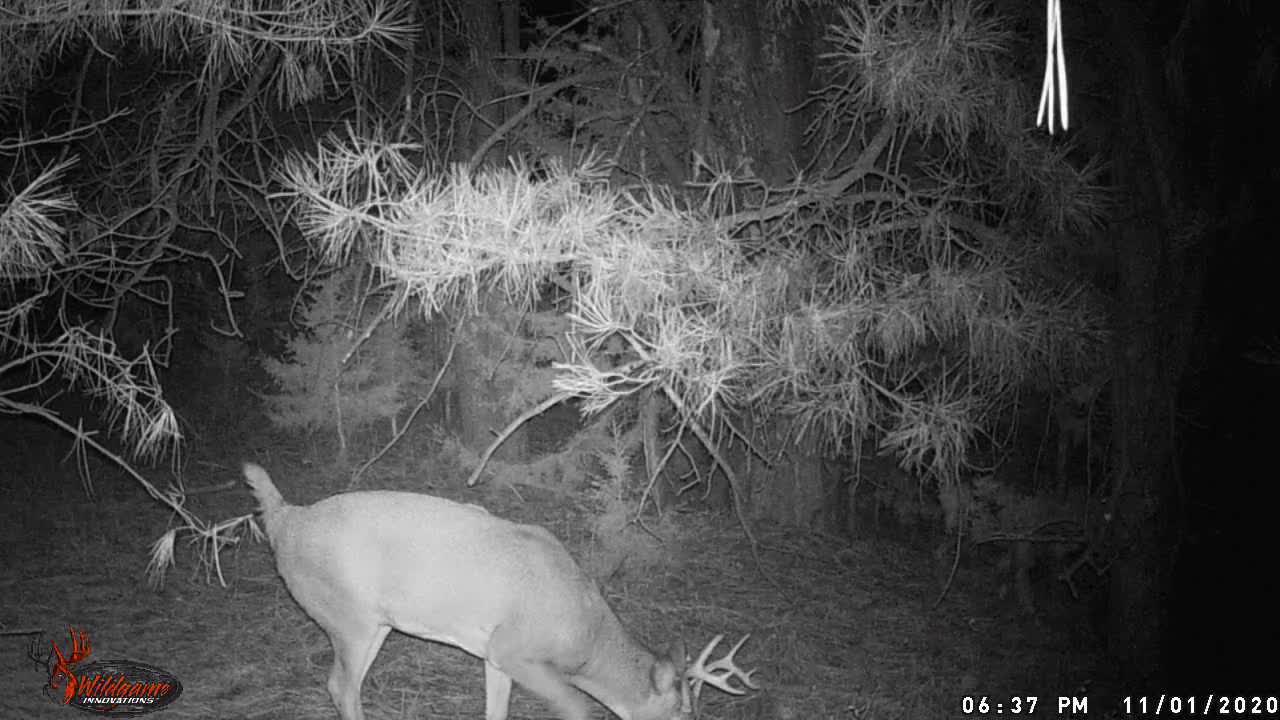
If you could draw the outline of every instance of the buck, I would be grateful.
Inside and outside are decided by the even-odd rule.
[[[546,701],[564,720],[587,720],[589,706],[579,690],[596,699],[623,720],[672,720],[690,716],[704,683],[736,696],[758,686],[733,661],[748,635],[716,662],[706,662],[723,636],[716,636],[686,670],[682,642],[665,655],[657,656],[628,634],[597,588],[552,534],[540,526],[518,524],[493,516],[483,508],[422,494],[386,491],[365,491],[335,495],[305,507],[287,504],[266,471],[251,463],[242,469],[256,499],[280,575],[297,603],[328,634],[335,656],[326,686],[342,720],[364,720],[360,692],[366,674],[390,630],[460,648],[485,662],[485,720],[506,720],[513,680]]]

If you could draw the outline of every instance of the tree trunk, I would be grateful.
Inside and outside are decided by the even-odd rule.
[[[452,419],[447,429],[455,434],[466,447],[478,454],[483,453],[520,411],[509,409],[507,400],[516,390],[513,380],[528,359],[512,347],[520,345],[518,324],[519,314],[502,300],[491,297],[488,302],[482,303],[481,312],[466,322],[457,331],[461,336],[455,351],[449,386],[452,399],[449,414]],[[508,462],[522,462],[528,459],[529,432],[527,422],[508,436],[493,457]]]
[[[486,104],[503,93],[497,76],[499,64],[496,60],[503,52],[503,33],[504,29],[503,8],[499,0],[473,0],[458,4],[457,9],[463,18],[463,25],[470,40],[470,56],[467,66],[471,71],[467,86],[471,89],[471,97],[478,112],[485,114],[489,122],[489,128],[483,123],[477,123],[469,140],[474,148],[487,136],[491,129],[502,123],[503,104]]]
[[[721,115],[712,119],[713,125],[722,123],[730,127],[721,138],[745,138],[751,151],[756,173],[773,182],[787,182],[797,166],[806,164],[803,149],[807,124],[812,119],[813,105],[806,102],[815,86],[815,62],[820,51],[817,40],[824,28],[815,13],[800,3],[791,11],[779,11],[763,0],[731,0],[716,4],[711,23],[720,32],[711,75],[721,87],[718,97]]]
[[[1177,462],[1176,406],[1180,382],[1187,367],[1195,312],[1200,302],[1202,278],[1197,245],[1173,240],[1190,223],[1184,178],[1178,175],[1180,146],[1173,139],[1161,64],[1160,43],[1149,35],[1154,10],[1143,0],[1127,0],[1109,5],[1111,43],[1120,72],[1113,92],[1117,121],[1112,153],[1116,181],[1123,191],[1122,213],[1112,228],[1116,277],[1116,335],[1114,348],[1112,489],[1114,546],[1122,552],[1111,568],[1108,629],[1109,648],[1135,680],[1158,680],[1182,510]]]

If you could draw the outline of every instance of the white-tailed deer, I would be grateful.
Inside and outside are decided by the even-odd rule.
[[[243,473],[259,504],[262,520],[280,573],[293,597],[329,636],[335,655],[327,686],[342,720],[363,720],[360,692],[364,678],[390,629],[458,647],[485,661],[486,720],[506,720],[512,679],[548,702],[565,720],[585,720],[590,714],[580,689],[624,720],[672,720],[687,716],[704,682],[736,696],[756,685],[732,660],[745,637],[724,657],[708,665],[705,661],[721,638],[716,636],[687,671],[682,647],[660,658],[632,638],[606,603],[594,582],[578,567],[562,544],[544,528],[505,521],[480,507],[415,493],[383,491],[356,492],[332,496],[307,507],[287,505],[266,471],[254,464],[245,464]]]

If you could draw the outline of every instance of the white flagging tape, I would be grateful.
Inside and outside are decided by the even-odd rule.
[[[1055,133],[1055,104],[1060,110],[1061,126],[1064,131],[1069,128],[1067,89],[1067,82],[1061,18],[1061,0],[1047,0],[1046,35],[1046,52],[1044,76],[1036,123],[1037,128],[1043,123],[1047,114],[1049,134]]]

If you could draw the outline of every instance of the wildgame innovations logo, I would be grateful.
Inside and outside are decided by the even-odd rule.
[[[44,687],[44,695],[55,703],[87,712],[117,717],[136,716],[164,709],[178,699],[182,692],[182,685],[174,675],[150,665],[128,660],[116,660],[85,662],[93,652],[88,632],[69,628],[71,643],[66,653],[53,641],[47,659],[41,659],[38,653],[39,638],[33,646],[31,658],[48,669],[49,681]]]

